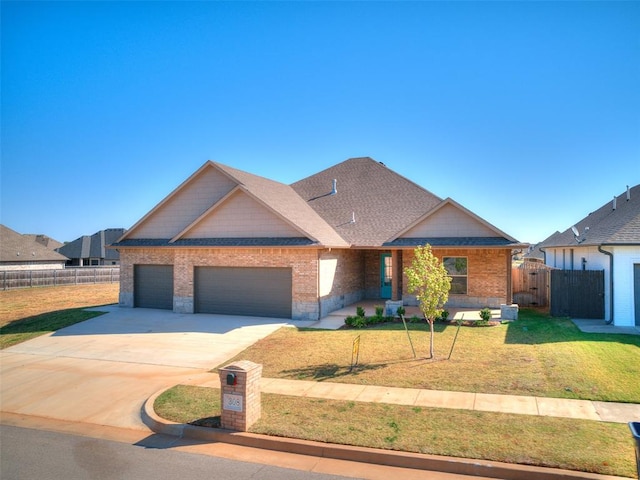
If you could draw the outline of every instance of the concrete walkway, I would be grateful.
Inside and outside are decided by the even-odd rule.
[[[263,378],[261,385],[262,392],[274,394],[326,399],[363,402],[370,402],[423,407],[428,408],[442,408],[568,418],[618,423],[626,423],[640,420],[640,404],[634,404],[526,396],[444,391],[336,383],[267,378]],[[201,377],[190,384],[206,387],[220,388],[218,375],[214,375],[203,382]]]

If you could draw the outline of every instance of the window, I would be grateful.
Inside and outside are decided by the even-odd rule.
[[[451,285],[450,294],[460,294],[467,295],[467,257],[443,257],[443,264],[447,272],[451,279]]]

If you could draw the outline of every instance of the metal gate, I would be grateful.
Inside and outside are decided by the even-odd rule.
[[[579,318],[604,319],[604,270],[551,270],[550,286],[551,291],[550,300],[550,315],[555,316],[568,316],[572,318]]]

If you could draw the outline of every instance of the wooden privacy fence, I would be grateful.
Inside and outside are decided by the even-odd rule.
[[[82,284],[109,283],[119,282],[120,267],[79,267],[77,268],[54,269],[42,270],[9,270],[0,272],[0,288],[4,290],[42,286],[52,286]]]
[[[513,302],[523,307],[548,307],[550,302],[550,269],[542,264],[530,262],[526,262],[519,267],[512,269],[512,280]]]

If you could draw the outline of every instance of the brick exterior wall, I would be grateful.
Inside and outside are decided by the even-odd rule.
[[[364,252],[357,250],[333,249],[320,254],[320,262],[330,266],[321,269],[321,296],[320,301],[322,318],[332,311],[339,309],[365,298],[364,283]]]
[[[130,249],[121,249],[120,290],[120,305],[130,307],[134,305],[134,282],[133,273],[135,264],[151,264],[174,265],[174,311],[181,313],[194,313],[194,271],[196,266],[288,267],[292,269],[292,320],[317,320],[335,310],[363,299],[380,299],[380,254],[392,252],[338,249],[326,250],[265,248],[261,249],[169,248],[152,248]],[[434,249],[434,254],[441,259],[446,256],[463,256],[468,258],[468,295],[449,295],[448,307],[497,307],[507,302],[508,284],[510,280],[507,266],[510,259],[510,250],[480,249]],[[406,305],[416,305],[415,297],[406,290],[407,281],[403,274],[400,285],[396,285],[402,293],[402,299]],[[403,250],[399,256],[403,269],[411,263],[414,256],[412,250]]]
[[[194,272],[196,266],[205,266],[286,267],[292,269],[292,318],[300,320],[313,320],[319,318],[318,288],[318,257],[317,250],[307,249],[239,249],[187,248],[183,249],[165,248],[143,248],[139,249],[121,249],[120,305],[133,308],[134,278],[133,272],[135,264],[174,264],[174,311],[180,313],[194,313]]]
[[[509,287],[508,265],[510,265],[510,250],[482,249],[433,249],[433,254],[441,260],[445,257],[466,257],[468,273],[467,280],[467,295],[450,295],[446,307],[485,307],[498,308],[502,304],[507,303],[507,294]],[[403,268],[410,265],[414,257],[413,251],[407,250],[403,252]],[[415,297],[403,289],[403,299],[406,305],[417,305]],[[403,285],[407,284],[406,276],[403,276]]]

